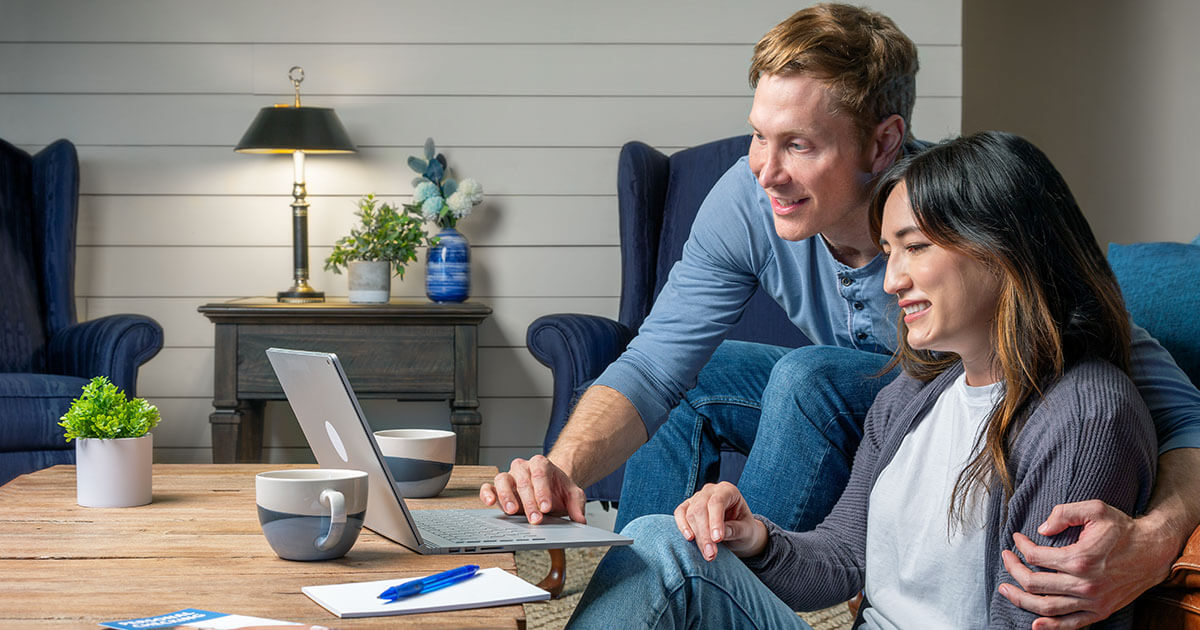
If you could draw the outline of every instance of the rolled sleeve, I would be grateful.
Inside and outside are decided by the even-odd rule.
[[[1150,412],[1155,425],[1159,454],[1178,448],[1200,448],[1200,393],[1166,350],[1146,331],[1135,324],[1131,326],[1132,354],[1132,379]]]

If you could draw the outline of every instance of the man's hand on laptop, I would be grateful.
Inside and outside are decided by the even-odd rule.
[[[486,505],[497,505],[508,515],[524,513],[531,524],[541,523],[543,514],[558,515],[567,514],[573,522],[586,523],[584,512],[585,492],[573,482],[568,475],[543,455],[536,455],[528,460],[517,458],[511,462],[509,471],[498,473],[492,483],[484,483],[480,490],[480,498]]]

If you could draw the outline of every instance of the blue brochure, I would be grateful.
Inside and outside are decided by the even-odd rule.
[[[282,627],[303,625],[289,622],[255,617],[214,612],[196,609],[185,609],[170,613],[149,617],[100,623],[100,627],[128,630],[144,630],[175,627],[216,630],[228,630],[264,626],[278,626]]]

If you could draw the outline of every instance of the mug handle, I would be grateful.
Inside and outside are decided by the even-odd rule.
[[[330,527],[328,532],[315,540],[316,547],[321,551],[327,551],[335,547],[342,537],[346,522],[345,497],[341,492],[331,489],[324,489],[321,494],[319,499],[322,504],[330,507]]]

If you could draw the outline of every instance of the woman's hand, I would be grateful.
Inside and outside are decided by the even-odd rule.
[[[712,562],[717,552],[717,543],[724,542],[728,549],[738,558],[756,555],[766,549],[767,533],[764,523],[753,517],[745,500],[733,484],[726,482],[715,484],[706,484],[702,489],[679,505],[673,513],[676,525],[687,540],[695,541],[705,559]]]

